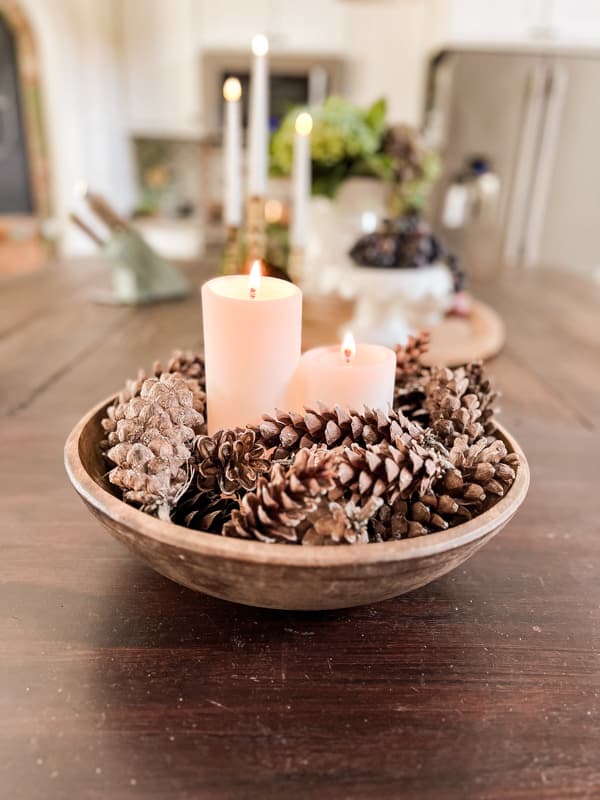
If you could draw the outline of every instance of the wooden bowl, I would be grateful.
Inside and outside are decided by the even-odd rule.
[[[444,532],[393,542],[331,547],[305,547],[240,540],[192,530],[154,518],[119,500],[106,477],[106,467],[97,445],[103,437],[101,420],[112,398],[93,408],[72,430],[65,445],[65,466],[72,484],[90,510],[108,529],[110,533],[149,563],[156,571],[189,588],[231,601],[259,607],[300,610],[336,609],[378,602],[421,587],[460,565],[502,529],[515,513],[525,498],[529,483],[529,469],[523,453],[514,439],[501,428],[500,434],[510,451],[519,452],[521,462],[516,479],[509,492],[492,508],[477,518]]]

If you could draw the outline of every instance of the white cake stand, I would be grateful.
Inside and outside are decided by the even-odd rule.
[[[453,278],[445,264],[435,264],[417,269],[371,268],[349,265],[343,271],[343,280],[337,285],[338,292],[347,298],[356,300],[353,319],[343,327],[351,330],[356,338],[362,341],[388,345],[405,342],[409,335],[424,327],[429,327],[439,322],[451,306],[453,294]]]

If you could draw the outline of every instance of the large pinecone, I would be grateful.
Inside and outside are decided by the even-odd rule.
[[[238,510],[233,511],[231,520],[225,524],[223,531],[224,535],[244,538],[257,539],[264,542],[300,543],[307,528],[307,517],[319,508],[334,485],[334,454],[325,448],[304,449],[297,452],[291,465],[287,469],[282,463],[274,463],[269,474],[258,478],[256,489],[242,496]]]
[[[114,402],[106,409],[106,417],[100,422],[108,437],[99,444],[104,454],[117,440],[111,436],[116,430],[118,421],[124,418],[125,408],[131,399],[140,395],[142,386],[149,377],[160,379],[161,375],[170,373],[179,375],[185,379],[187,387],[192,393],[194,409],[205,417],[206,407],[206,400],[204,374],[203,367],[204,361],[202,357],[189,353],[185,355],[190,363],[195,358],[197,362],[195,367],[189,369],[188,374],[184,374],[181,369],[187,366],[180,351],[174,351],[166,370],[159,362],[155,362],[150,375],[140,368],[137,378],[127,380],[124,389],[119,392]],[[202,432],[203,424],[198,428],[198,433]]]
[[[188,481],[188,461],[191,455],[190,445],[204,421],[202,415],[193,408],[194,397],[185,380],[178,376],[164,373],[159,379],[151,378],[144,381],[139,394],[119,406],[119,414],[103,421],[109,446],[106,457],[116,465],[109,473],[109,480],[123,491],[123,500],[139,505],[144,511],[157,514],[162,518],[168,519],[172,509]]]
[[[228,495],[241,491],[250,491],[254,489],[259,475],[269,471],[271,464],[267,458],[265,448],[256,441],[256,432],[251,429],[223,429],[211,436],[205,435],[197,437],[193,445],[193,464],[196,470],[196,484],[198,489],[205,492],[219,492]]]
[[[515,453],[508,453],[503,440],[483,436],[471,444],[466,434],[456,438],[449,454],[449,458],[455,469],[446,473],[441,482],[446,492],[455,499],[460,508],[448,518],[451,524],[457,524],[481,513],[497,502],[500,497],[504,496],[514,481],[520,457]]]
[[[428,492],[435,483],[453,466],[443,448],[436,449],[424,446],[415,438],[404,437],[405,441],[398,437],[394,445],[384,442],[363,448],[355,444],[342,450],[337,457],[337,470],[340,489],[350,493],[352,501],[361,505],[367,502],[370,497],[382,497],[390,506],[398,498],[405,499]]]
[[[364,446],[384,441],[394,442],[397,438],[405,435],[414,436],[422,434],[422,429],[398,412],[368,409],[359,412],[336,406],[332,408],[320,404],[313,408],[307,408],[304,413],[276,411],[273,416],[265,415],[256,430],[260,441],[268,448],[275,448],[272,456],[273,460],[287,460],[296,451],[316,445],[323,445],[330,449],[355,443]]]

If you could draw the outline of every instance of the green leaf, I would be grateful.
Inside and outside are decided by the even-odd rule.
[[[378,136],[382,136],[385,130],[385,119],[387,111],[387,100],[383,97],[373,103],[365,113],[364,118],[365,121]]]
[[[377,153],[365,158],[365,161],[368,166],[371,173],[375,176],[385,181],[390,181],[394,179],[393,158],[389,155],[385,153]]]

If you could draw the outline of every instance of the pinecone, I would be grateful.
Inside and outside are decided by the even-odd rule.
[[[467,393],[476,395],[479,401],[481,414],[479,421],[484,428],[486,435],[492,434],[496,429],[494,417],[497,412],[495,405],[500,395],[494,389],[490,380],[486,374],[481,360],[466,365],[463,369],[466,376],[469,382]]]
[[[108,449],[119,441],[115,434],[118,422],[125,418],[125,410],[127,405],[132,398],[139,396],[143,383],[150,377],[143,369],[139,369],[136,379],[127,379],[125,386],[117,395],[115,400],[106,410],[106,415],[101,422],[102,427],[108,437],[100,442],[100,447],[102,452],[105,456]],[[161,371],[157,372],[153,369],[152,377],[160,378]]]
[[[411,438],[404,436],[405,442],[398,436],[395,445],[383,442],[363,448],[355,444],[339,453],[336,460],[339,484],[337,491],[350,492],[352,501],[360,505],[365,504],[370,497],[382,497],[388,505],[392,505],[398,498],[405,499],[428,492],[434,484],[453,466],[443,448],[426,447],[418,441],[424,437]]]
[[[432,499],[431,505],[427,505],[423,499],[406,500],[399,497],[391,504],[384,504],[372,519],[370,527],[372,541],[388,541],[414,537],[449,528],[449,523],[444,515],[455,514],[459,508],[458,503],[447,495],[438,496],[431,494],[425,496]]]
[[[459,504],[459,508],[448,517],[451,524],[457,524],[481,513],[496,503],[500,497],[504,496],[515,480],[519,459],[516,453],[508,453],[505,444],[501,440],[483,436],[472,444],[466,435],[455,438],[454,444],[449,453],[449,458],[455,469],[446,473],[441,482],[447,493]]]
[[[238,510],[233,511],[231,520],[224,526],[223,533],[227,536],[256,539],[266,542],[300,543],[309,524],[307,519],[321,504],[327,494],[334,486],[334,467],[332,451],[321,448],[308,449],[304,448],[297,452],[290,467],[286,469],[282,463],[274,463],[269,474],[258,478],[256,489],[242,496]]]
[[[186,378],[190,378],[196,381],[201,389],[205,392],[205,361],[203,355],[190,351],[174,350],[169,359],[166,371],[172,373],[178,373]]]
[[[119,407],[120,415],[108,420],[108,441],[111,446],[105,456],[117,466],[109,472],[109,481],[123,490],[123,500],[139,505],[145,511],[158,514],[162,519],[168,519],[174,505],[188,482],[187,464],[191,454],[190,447],[196,432],[204,422],[202,415],[193,408],[194,397],[185,380],[178,376],[164,373],[160,378],[150,378],[144,381],[139,394]]]
[[[384,502],[381,498],[371,497],[367,503],[360,507],[350,501],[342,504],[332,501],[322,501],[316,509],[308,517],[308,525],[302,537],[302,545],[331,545],[368,543],[369,539],[368,527],[369,521]]]
[[[417,337],[410,336],[406,345],[396,345],[395,349],[397,362],[394,395],[394,408],[409,418],[421,421],[426,415],[423,405],[425,394],[424,387],[430,379],[431,369],[421,363],[422,356],[427,352],[430,340],[430,333],[423,330]]]
[[[193,445],[193,463],[196,469],[196,485],[199,490],[206,492],[220,492],[226,495],[231,495],[241,490],[250,491],[256,488],[258,475],[269,471],[271,465],[266,456],[265,448],[256,442],[256,431],[249,429],[223,429],[211,436],[205,435],[197,437]]]
[[[421,375],[423,371],[422,357],[428,351],[431,337],[429,331],[422,331],[416,336],[409,336],[405,345],[395,345],[396,359],[396,383],[401,383],[409,378]]]
[[[271,458],[276,461],[288,460],[295,451],[317,445],[323,445],[330,449],[355,443],[364,446],[384,441],[393,442],[398,438],[407,434],[411,437],[421,435],[423,431],[418,425],[406,419],[400,412],[365,409],[362,413],[337,406],[330,408],[319,403],[315,408],[306,408],[305,413],[276,411],[272,416],[266,415],[256,429],[259,441],[267,448],[275,448]]]
[[[106,416],[101,422],[103,429],[107,433],[107,438],[99,443],[104,456],[110,447],[119,440],[110,434],[115,434],[118,422],[124,418],[126,406],[131,399],[139,396],[144,382],[150,377],[158,379],[164,374],[177,373],[184,377],[188,388],[192,393],[194,409],[204,417],[206,409],[206,397],[204,387],[204,381],[202,377],[202,386],[197,378],[191,376],[185,376],[177,370],[169,368],[173,366],[178,366],[179,362],[174,357],[180,352],[176,350],[169,363],[169,367],[165,371],[159,361],[155,362],[149,377],[144,370],[140,369],[136,379],[130,379],[126,381],[125,388],[119,392],[115,400],[106,410]],[[203,431],[205,425],[201,424],[198,429],[198,434]]]
[[[230,520],[232,511],[238,507],[239,499],[236,495],[230,495],[212,494],[198,490],[193,484],[185,493],[178,502],[172,517],[174,523],[196,530],[220,534],[225,523]]]
[[[452,447],[455,439],[459,436],[466,436],[470,444],[480,438],[485,431],[481,422],[482,413],[479,399],[476,394],[468,392],[470,384],[465,368],[453,369],[437,367],[432,369],[430,379],[425,386],[425,395],[424,406],[429,416],[429,424],[432,430],[448,448]]]

